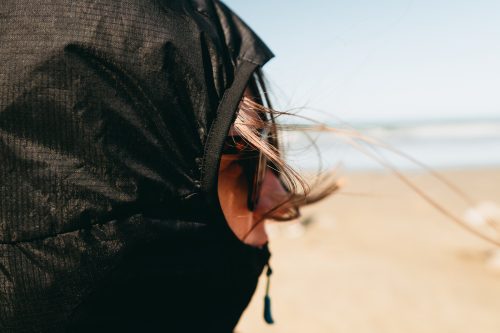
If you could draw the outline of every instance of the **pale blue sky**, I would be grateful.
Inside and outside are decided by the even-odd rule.
[[[237,0],[225,0],[226,4],[234,10],[259,34],[277,56],[264,68],[281,100],[281,107],[304,106],[321,109],[347,120],[385,121],[391,120],[478,118],[500,118],[500,1],[496,0],[391,0],[311,0],[307,1]]]

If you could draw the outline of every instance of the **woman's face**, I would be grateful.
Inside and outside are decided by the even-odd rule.
[[[222,154],[219,168],[218,187],[219,200],[225,217],[231,229],[238,238],[247,244],[255,246],[263,246],[268,240],[263,223],[259,223],[265,214],[283,202],[288,198],[288,193],[283,187],[277,175],[269,167],[265,172],[261,187],[260,188],[259,199],[252,212],[248,209],[248,202],[249,184],[242,165],[239,161],[240,156],[232,154]],[[231,136],[236,134],[232,126],[229,135]],[[239,110],[242,112],[257,112],[255,111]],[[244,95],[249,97],[248,89]]]

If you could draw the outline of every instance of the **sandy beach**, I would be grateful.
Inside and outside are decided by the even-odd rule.
[[[347,183],[341,193],[303,211],[302,222],[269,225],[273,273],[271,281],[271,297],[275,324],[271,326],[264,323],[262,318],[265,277],[261,279],[257,292],[237,327],[238,333],[275,332],[401,333],[465,332],[500,333],[500,249],[472,235],[438,212],[396,178],[386,173],[348,173]],[[476,204],[466,203],[427,174],[407,174],[410,180],[456,215],[466,220],[470,226],[486,232],[493,230],[481,218],[478,211],[491,216],[500,215],[500,169],[449,170],[443,174],[471,196]]]

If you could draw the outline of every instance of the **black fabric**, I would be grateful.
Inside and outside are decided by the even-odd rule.
[[[241,243],[230,230],[223,216],[217,197],[217,171],[222,145],[245,87],[253,73],[272,57],[272,53],[236,15],[220,2],[213,0],[183,1],[167,0],[1,0],[0,12],[0,332],[152,331],[175,332],[231,332],[254,291],[258,278],[269,255],[267,248],[257,249]]]

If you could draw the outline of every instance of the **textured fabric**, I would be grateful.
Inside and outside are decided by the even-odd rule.
[[[239,18],[220,2],[213,0],[186,1],[162,0],[2,0],[0,6],[0,332],[136,331],[142,327],[149,331],[182,332],[197,331],[230,332],[250,299],[262,269],[269,256],[267,248],[261,250],[242,244],[227,227],[217,197],[217,171],[222,145],[245,87],[254,72],[272,57],[272,53]]]

